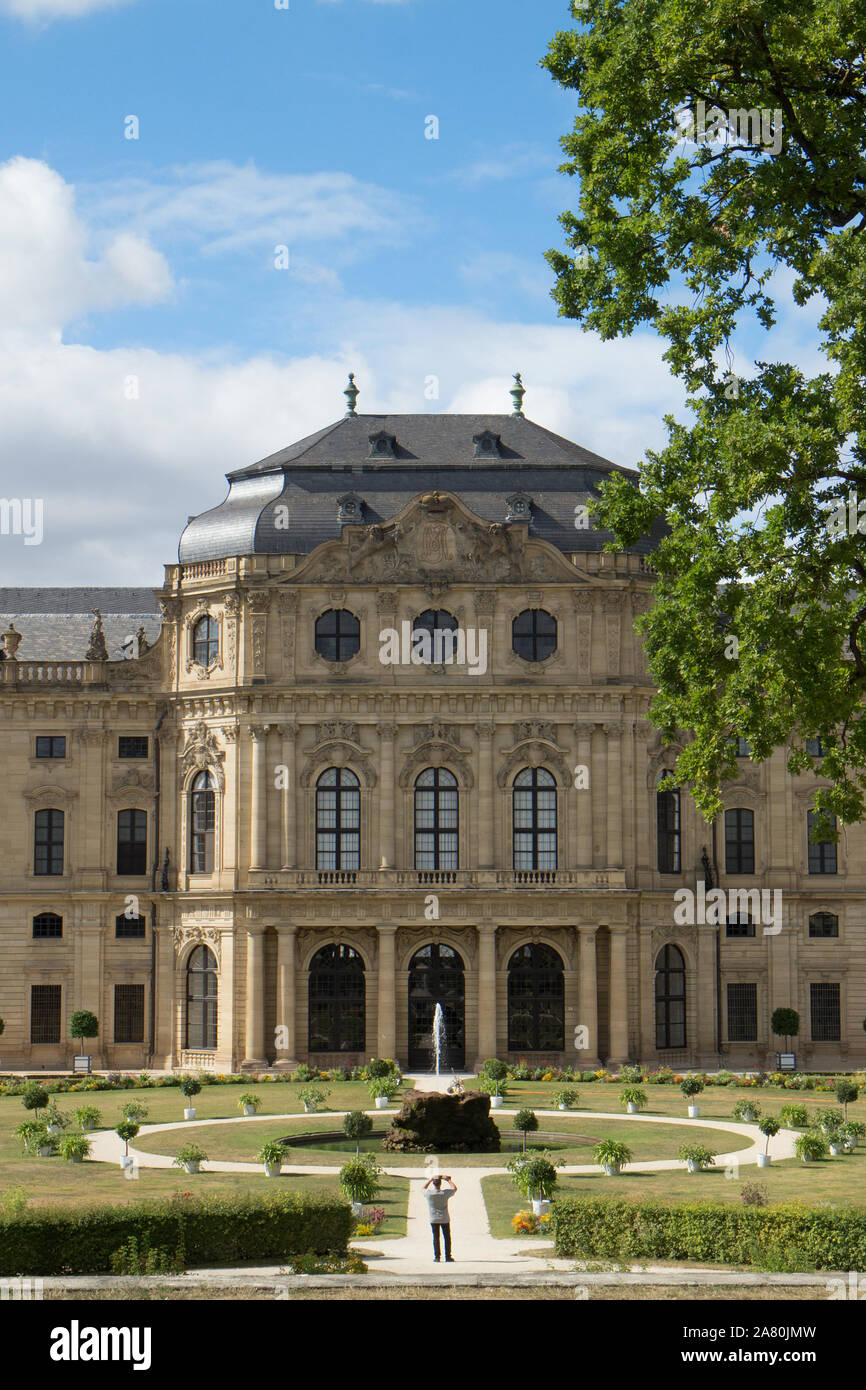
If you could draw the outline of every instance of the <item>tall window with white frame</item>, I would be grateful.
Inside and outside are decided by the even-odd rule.
[[[357,871],[360,867],[360,784],[357,775],[348,768],[328,768],[318,779],[316,787],[316,866],[318,871]]]
[[[513,787],[513,867],[516,872],[533,871],[555,871],[557,867],[557,796],[555,778],[546,768],[525,768],[515,776]]]
[[[427,768],[416,778],[414,795],[415,869],[421,871],[440,871],[457,870],[459,865],[458,850],[458,785],[455,775],[445,768]]]

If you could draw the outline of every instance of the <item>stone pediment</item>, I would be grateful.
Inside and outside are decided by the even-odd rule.
[[[419,584],[463,582],[519,583],[534,582],[590,583],[552,544],[529,537],[527,523],[491,523],[477,516],[451,493],[431,492],[418,496],[389,522],[365,526],[344,526],[340,540],[325,542],[292,572],[291,583],[328,582],[379,584]]]

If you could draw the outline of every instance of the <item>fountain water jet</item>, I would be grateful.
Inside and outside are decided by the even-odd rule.
[[[433,1043],[435,1062],[435,1075],[440,1075],[440,1064],[444,1052],[445,1042],[445,1030],[444,1015],[441,1004],[437,1002],[435,1008],[433,1026]]]

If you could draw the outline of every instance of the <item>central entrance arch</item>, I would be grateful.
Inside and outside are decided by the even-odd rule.
[[[409,1033],[408,1062],[410,1070],[432,1071],[434,1067],[433,1046],[433,1026],[436,1003],[440,1003],[444,1014],[446,1047],[443,1065],[449,1069],[462,1069],[465,1065],[465,984],[464,963],[458,952],[450,946],[431,943],[419,949],[411,958],[408,977]]]

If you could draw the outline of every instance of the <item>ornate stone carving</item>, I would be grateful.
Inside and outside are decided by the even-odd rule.
[[[527,766],[534,767],[545,766],[558,773],[557,782],[565,788],[571,785],[572,778],[565,760],[561,753],[551,748],[548,744],[535,741],[522,743],[507,755],[496,776],[497,785],[502,789],[508,785],[513,774]]]
[[[264,590],[251,590],[247,592],[246,599],[250,612],[255,615],[266,614],[269,610],[273,593],[269,590]]]
[[[180,957],[189,945],[206,945],[213,951],[219,967],[221,960],[221,931],[217,928],[198,925],[175,926],[172,930],[172,935],[176,957]]]
[[[152,796],[154,788],[154,778],[152,773],[143,769],[135,768],[130,768],[119,775],[112,785],[107,798],[115,802],[129,796]]]
[[[556,731],[555,726],[552,722],[532,721],[520,721],[514,727],[516,742],[532,739],[540,739],[556,743]]]
[[[191,730],[187,730],[187,741],[181,757],[182,780],[184,784],[193,773],[207,770],[212,771],[220,791],[224,790],[225,783],[223,767],[225,752],[220,746],[214,733],[202,720]]]
[[[469,751],[460,743],[461,726],[436,722],[416,727],[413,747],[433,741],[439,741],[449,743],[457,752],[464,752]]]

